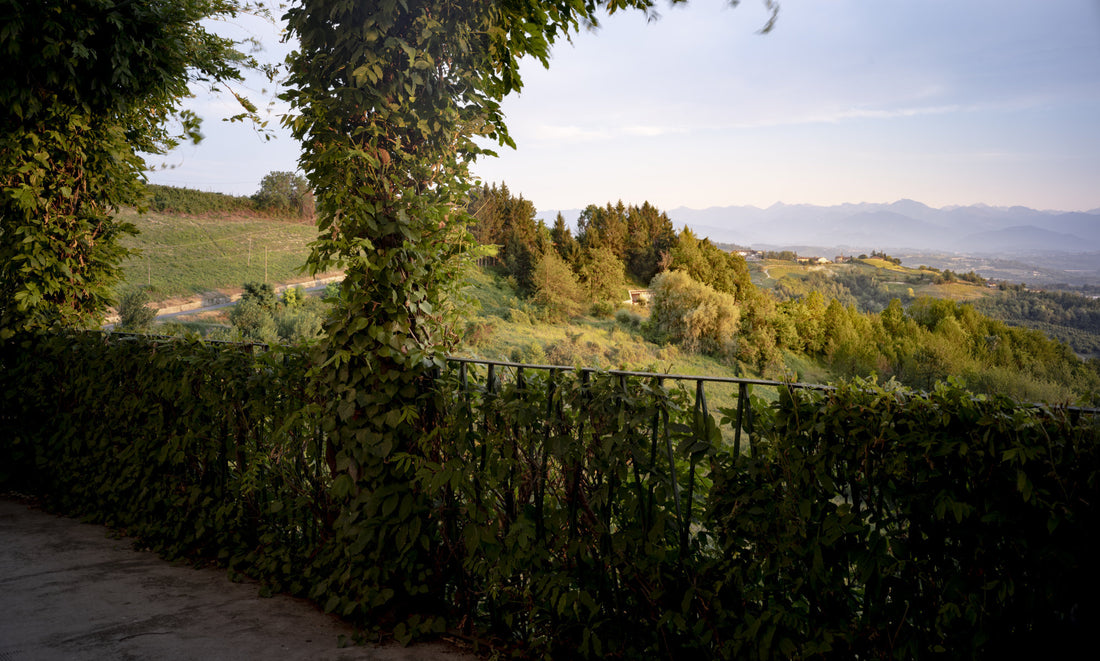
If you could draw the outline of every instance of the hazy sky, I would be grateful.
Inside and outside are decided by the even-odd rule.
[[[1100,0],[782,0],[779,21],[769,35],[756,33],[768,17],[760,0],[746,0],[736,9],[721,0],[695,0],[686,6],[659,5],[660,20],[649,22],[637,11],[606,18],[598,30],[557,45],[548,71],[532,60],[523,69],[524,91],[503,104],[517,149],[500,148],[500,158],[480,160],[473,172],[488,182],[504,182],[543,209],[579,208],[591,203],[650,201],[661,208],[797,203],[890,202],[907,197],[934,206],[981,203],[1083,211],[1100,207]],[[152,182],[243,194],[254,193],[265,172],[296,168],[297,147],[287,135],[266,143],[247,127],[217,121],[229,102],[198,97],[191,105],[206,118],[206,140],[198,147],[185,147],[152,162],[176,166],[149,175]]]

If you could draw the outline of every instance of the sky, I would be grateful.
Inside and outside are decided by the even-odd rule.
[[[935,207],[976,204],[1081,211],[1100,208],[1100,0],[782,0],[778,22],[769,34],[758,33],[769,17],[762,0],[745,0],[735,9],[722,0],[695,0],[685,5],[658,4],[659,19],[650,22],[638,11],[603,18],[599,28],[555,45],[548,70],[532,59],[521,67],[525,88],[502,104],[517,149],[498,148],[499,158],[479,159],[472,172],[486,183],[504,183],[543,210],[576,208],[621,200],[630,205],[648,201],[663,209],[743,205],[859,203],[913,199]],[[149,160],[159,168],[149,175],[150,182],[250,195],[268,171],[296,169],[297,144],[281,130],[268,142],[246,125],[221,123],[234,102],[199,94],[190,104],[205,120],[205,141]],[[266,58],[280,57],[286,50],[269,24],[243,20],[217,29],[256,33],[267,45]],[[265,82],[247,83],[243,89],[261,97]],[[276,102],[271,125],[286,107]]]

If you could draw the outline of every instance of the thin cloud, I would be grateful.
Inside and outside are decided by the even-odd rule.
[[[621,131],[624,135],[650,137],[656,137],[669,134],[684,133],[687,129],[683,127],[657,126],[648,125],[624,126]]]
[[[688,127],[672,126],[644,125],[618,126],[602,126],[584,127],[573,125],[563,125],[541,124],[532,129],[531,137],[536,140],[559,143],[603,141],[624,137],[659,137],[665,135],[688,132]]]
[[[606,130],[596,130],[584,128],[573,125],[548,125],[544,124],[536,127],[534,133],[534,139],[557,142],[582,142],[606,139],[612,137]]]

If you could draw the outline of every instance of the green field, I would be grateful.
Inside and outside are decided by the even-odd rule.
[[[118,216],[138,227],[140,234],[123,240],[123,245],[139,252],[123,262],[124,281],[119,287],[146,286],[154,300],[162,300],[239,287],[246,282],[284,283],[303,277],[302,269],[309,251],[306,245],[316,237],[314,224],[259,217],[236,216],[228,217],[202,217],[160,213],[139,214],[131,210],[124,210]]]
[[[774,289],[783,279],[804,280],[812,273],[824,273],[834,275],[860,273],[874,276],[893,294],[904,299],[912,289],[913,296],[926,296],[963,302],[976,300],[989,296],[996,295],[996,291],[980,285],[964,281],[958,281],[942,284],[933,284],[930,280],[936,272],[897,265],[882,259],[869,258],[862,260],[856,260],[848,264],[800,265],[789,261],[772,259],[748,263],[753,284],[763,289]],[[908,279],[925,278],[924,283],[909,283]]]

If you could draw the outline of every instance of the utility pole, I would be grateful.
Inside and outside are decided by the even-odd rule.
[[[265,270],[264,283],[266,284],[268,280],[268,249],[265,245]]]

